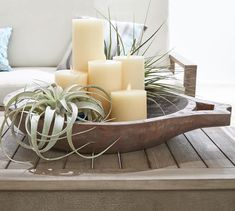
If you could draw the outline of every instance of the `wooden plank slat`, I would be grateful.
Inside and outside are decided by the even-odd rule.
[[[226,127],[220,128],[216,127],[218,128],[206,128],[202,130],[209,136],[209,137],[223,152],[233,164],[234,166],[235,162],[235,129],[230,127]]]
[[[123,169],[127,170],[129,169],[130,171],[137,170],[146,170],[150,168],[148,164],[148,161],[145,153],[144,150],[139,151],[126,153],[122,153],[121,155],[122,165]]]
[[[206,168],[206,166],[193,148],[183,134],[178,136],[168,141],[167,143],[172,153],[180,168]]]
[[[166,144],[161,144],[159,146],[147,149],[146,150],[147,155],[150,163],[150,165],[152,169],[161,168],[177,168],[177,164],[175,163],[174,159],[171,154]]]
[[[9,165],[10,161],[5,155],[3,151],[4,150],[7,154],[8,156],[12,158],[18,148],[18,145],[16,141],[12,136],[10,130],[4,134],[4,136],[2,142],[2,147],[4,147],[4,149],[0,148],[0,169],[4,169],[5,168]],[[24,138],[23,136],[19,136],[19,139],[23,139]]]
[[[53,161],[49,161],[41,159],[39,161],[36,167],[37,171],[39,169],[43,170],[43,169],[47,170],[62,169],[64,168],[66,160],[66,158],[64,158],[62,159]],[[48,158],[54,158],[59,157],[65,155],[65,153],[63,152],[52,150],[44,154],[43,155]]]
[[[102,170],[109,169],[115,170],[113,169],[119,170],[120,168],[118,159],[118,155],[116,154],[105,154],[98,157],[99,158],[94,159],[94,169],[98,169]]]
[[[229,168],[234,167],[233,165],[223,154],[211,140],[205,134],[201,129],[199,129],[185,133],[186,136],[190,142],[194,147],[200,155],[209,168]]]
[[[24,147],[19,147],[19,148],[16,152],[13,157],[13,159],[17,161],[21,161],[25,163],[10,162],[7,168],[10,169],[27,169],[34,168],[34,167],[38,160],[38,155],[37,157],[36,153],[31,150],[23,148]],[[27,142],[27,138],[25,138],[25,142]]]
[[[74,154],[68,157],[66,162],[65,169],[76,169],[84,171],[87,170],[91,170],[92,164],[92,160],[90,159],[85,159],[81,157],[76,154]],[[87,156],[92,156],[90,155],[89,155]]]

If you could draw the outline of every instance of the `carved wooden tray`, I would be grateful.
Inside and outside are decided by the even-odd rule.
[[[231,112],[231,107],[228,105],[217,103],[213,103],[182,95],[178,95],[167,93],[156,98],[159,105],[158,107],[155,103],[148,102],[148,119],[138,121],[102,123],[80,123],[74,125],[73,132],[75,133],[96,127],[88,133],[82,134],[73,138],[73,142],[76,148],[83,145],[88,142],[94,142],[84,148],[80,152],[89,154],[101,152],[119,138],[121,139],[112,146],[107,153],[126,152],[144,149],[158,145],[168,140],[173,137],[185,132],[195,129],[204,127],[221,126],[225,126],[230,124]],[[70,150],[66,140],[59,140],[54,148],[59,150],[68,151]],[[24,127],[20,129],[24,132]]]

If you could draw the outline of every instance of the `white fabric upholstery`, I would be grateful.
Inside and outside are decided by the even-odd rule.
[[[15,68],[13,71],[9,72],[0,72],[0,106],[3,105],[3,100],[6,95],[21,88],[23,88],[27,85],[33,84],[33,82],[37,82],[37,80],[46,82],[51,83],[55,82],[54,81],[54,73],[56,68],[50,68],[43,67],[45,68]]]
[[[77,16],[97,16],[95,8],[106,14],[109,6],[113,18],[122,21],[133,21],[133,16],[135,16],[135,22],[144,23],[145,15],[149,1],[143,0],[58,0],[0,0],[0,27],[7,26],[13,26],[13,32],[9,48],[9,60],[11,65],[15,67],[34,66],[57,66],[62,58],[66,50],[71,39],[71,19]],[[147,23],[149,34],[155,30],[161,23],[167,20],[168,12],[168,0],[152,0],[152,4],[150,10]],[[155,52],[160,50],[163,52],[167,52],[168,44],[167,27],[165,27],[156,40],[157,45],[151,49]]]

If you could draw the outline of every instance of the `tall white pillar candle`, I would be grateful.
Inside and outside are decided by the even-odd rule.
[[[72,59],[73,69],[75,70],[84,71],[88,71],[88,61],[92,60],[105,59],[104,48],[104,23],[102,20],[96,19],[90,18],[92,19],[73,19],[72,34]]]

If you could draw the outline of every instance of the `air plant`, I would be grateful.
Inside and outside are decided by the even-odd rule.
[[[46,87],[40,86],[30,90],[23,90],[8,100],[5,106],[4,120],[0,130],[0,136],[1,138],[6,124],[10,127],[12,133],[19,145],[27,149],[31,149],[41,158],[47,160],[57,160],[74,153],[84,158],[94,158],[99,156],[108,150],[115,142],[100,153],[93,156],[85,156],[78,151],[90,144],[89,142],[77,149],[73,146],[72,136],[78,136],[82,133],[87,133],[96,128],[91,128],[73,135],[72,130],[74,125],[83,122],[99,122],[106,121],[111,111],[111,100],[109,95],[101,88],[94,86],[88,86],[84,87],[76,85],[71,86],[63,90],[63,89],[55,84],[53,84]],[[71,149],[71,152],[63,156],[52,158],[48,158],[43,155],[46,152],[52,149],[57,142],[65,138],[66,138]],[[110,103],[109,110],[106,114],[100,101],[91,96],[97,94],[106,99]],[[28,143],[18,140],[17,135],[22,127],[29,138],[29,142]],[[90,88],[93,90],[98,90],[100,94],[97,92],[86,91]],[[39,124],[42,124],[41,131],[39,129]],[[2,141],[0,137],[0,143]]]
[[[170,51],[168,51],[161,55],[158,54],[151,56],[145,58],[145,88],[148,94],[148,98],[152,101],[156,100],[156,96],[163,98],[168,95],[167,92],[183,94],[184,92],[183,87],[176,85],[172,85],[172,81],[176,80],[172,73],[169,69],[171,65],[162,65],[162,61],[167,60],[169,55]],[[166,22],[164,22],[158,27],[156,29],[150,36],[144,39],[146,30],[145,26],[147,21],[148,16],[151,3],[151,0],[150,0],[148,6],[145,18],[141,35],[138,43],[135,34],[135,24],[133,21],[133,33],[132,46],[129,52],[125,49],[125,46],[122,37],[119,32],[118,26],[113,23],[111,19],[110,11],[108,9],[108,17],[107,17],[99,11],[97,11],[99,15],[109,22],[109,39],[110,43],[108,46],[105,42],[105,52],[107,59],[112,59],[112,55],[110,54],[112,46],[111,42],[115,39],[117,44],[116,46],[116,56],[125,55],[138,55],[145,56],[149,51],[153,45],[154,40],[155,40],[161,31],[165,27]],[[116,38],[112,37],[111,30],[114,30],[116,34]]]

